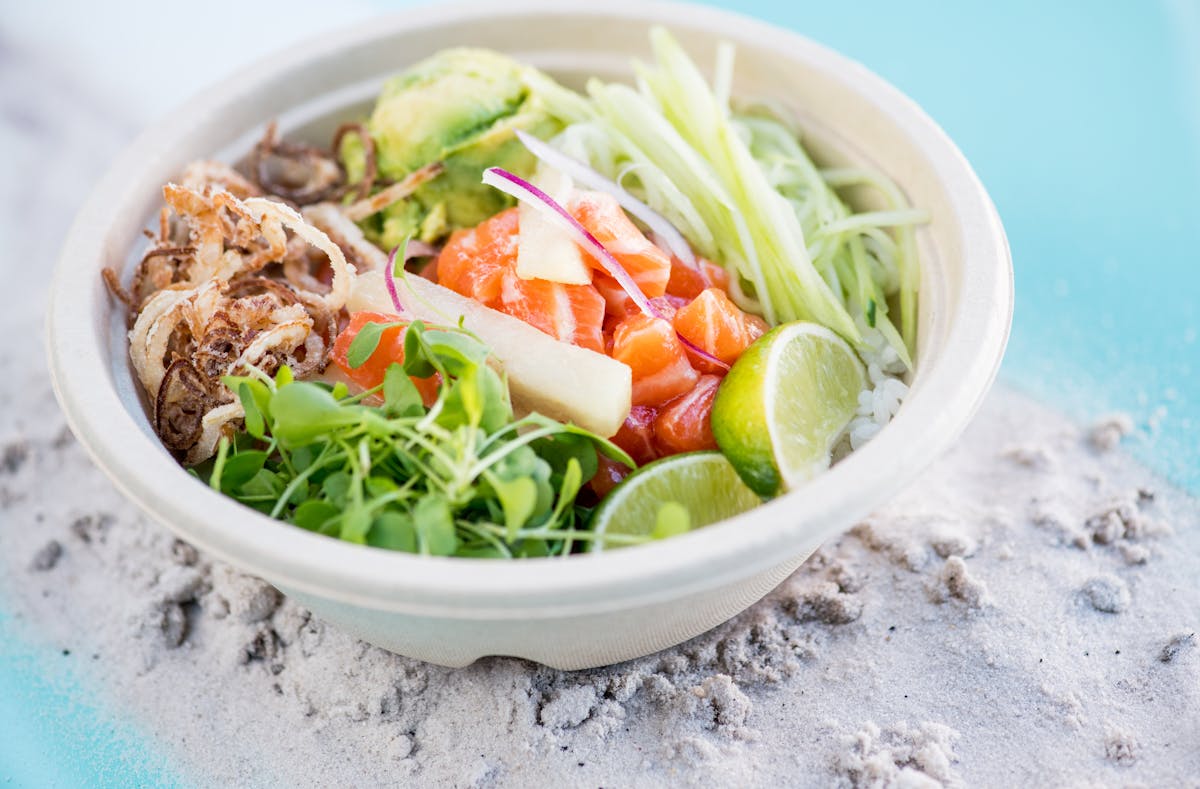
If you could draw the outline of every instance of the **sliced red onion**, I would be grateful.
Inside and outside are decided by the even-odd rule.
[[[689,350],[710,363],[724,370],[730,370],[730,365],[694,344],[681,334],[677,332],[677,335],[681,343]]]
[[[400,245],[398,245],[392,249],[388,256],[387,269],[385,273],[385,283],[388,293],[395,308],[398,314],[403,314],[406,312],[400,299],[395,281],[395,265],[398,254],[403,246],[403,252],[400,256],[401,260],[407,261],[407,256],[409,244],[407,239]]]
[[[665,317],[649,301],[628,272],[612,254],[581,224],[562,206],[537,187],[516,175],[499,167],[491,167],[484,171],[482,182],[544,211],[557,216],[564,229],[568,231],[580,246],[584,247],[620,285],[643,313],[658,318]]]
[[[651,317],[666,320],[666,315],[655,307],[621,264],[598,240],[563,207],[537,187],[516,175],[499,167],[491,167],[484,172],[483,182],[515,198],[526,202],[557,217],[564,228],[599,261],[609,275],[615,279],[643,313]],[[678,337],[683,345],[702,358],[724,369],[729,369],[729,365],[695,345],[677,332]]]
[[[687,299],[680,297],[667,295],[650,298],[649,300],[653,306],[661,312],[672,315],[688,303]]]
[[[589,166],[569,156],[522,130],[516,130],[516,134],[524,146],[538,159],[589,188],[604,192],[614,197],[625,210],[645,223],[659,240],[655,244],[667,249],[686,266],[703,273],[686,239],[668,220],[614,181],[607,178]]]
[[[406,239],[402,245],[398,245],[392,249],[388,256],[385,284],[394,307],[402,315],[405,311],[402,301],[399,296],[394,273],[397,259],[401,260],[403,265],[413,258],[418,257],[425,257],[437,255],[439,250],[435,247],[424,242]]]

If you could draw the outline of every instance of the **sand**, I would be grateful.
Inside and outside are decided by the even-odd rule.
[[[431,666],[365,645],[323,623],[264,583],[207,558],[142,517],[94,470],[43,395],[35,409],[0,416],[1,593],[48,656],[67,649],[102,700],[154,736],[188,780],[203,785],[623,786],[628,785],[970,786],[979,785],[1195,785],[1200,759],[1200,509],[1106,441],[1010,389],[1001,387],[956,449],[893,504],[824,547],[774,593],[732,621],[673,650],[608,668],[566,674],[514,659],[489,658],[460,671]],[[27,391],[47,395],[45,377],[33,370],[24,381]]]
[[[454,671],[398,657],[348,638],[260,582],[207,558],[147,521],[118,495],[71,438],[52,399],[38,341],[48,270],[68,221],[88,184],[131,128],[46,59],[26,56],[0,70],[4,280],[0,359],[0,597],[13,624],[49,660],[66,661],[102,705],[152,737],[187,781],[197,785],[630,786],[1200,786],[1200,506],[1131,460],[1121,445],[1146,439],[1125,416],[1082,426],[1006,387],[998,388],[957,448],[887,508],[825,546],[766,600],[714,631],[664,653],[606,669],[565,674],[513,659],[491,659]]]

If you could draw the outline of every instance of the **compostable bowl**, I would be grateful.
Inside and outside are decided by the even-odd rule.
[[[55,390],[75,434],[118,487],[148,513],[197,547],[271,582],[330,622],[372,643],[406,655],[456,667],[490,654],[524,657],[559,668],[585,668],[641,656],[688,639],[735,615],[771,590],[825,541],[884,503],[954,441],[981,403],[1002,357],[1012,313],[1012,269],[1004,233],[991,202],[966,161],[940,128],[910,100],[864,67],[798,35],[743,17],[702,7],[618,0],[584,5],[536,2],[430,8],[378,20],[280,53],[205,92],[137,138],[95,189],[66,240],[53,285],[48,318],[48,347]],[[665,24],[709,74],[719,40],[737,45],[735,97],[772,99],[795,112],[810,148],[825,162],[867,164],[889,174],[932,219],[917,235],[921,254],[920,341],[911,392],[893,422],[871,442],[810,483],[743,516],[665,541],[601,554],[511,561],[421,557],[344,543],[269,519],[209,489],[184,471],[157,441],[127,361],[124,320],[101,285],[101,267],[128,268],[161,200],[161,186],[197,157],[239,158],[271,118],[279,118],[283,134],[326,141],[337,122],[365,113],[384,78],[445,47],[471,45],[506,51],[578,87],[589,76],[626,80],[632,57],[648,57],[648,28]]]

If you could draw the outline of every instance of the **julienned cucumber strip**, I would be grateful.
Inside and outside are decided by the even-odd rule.
[[[637,89],[593,80],[588,86],[589,102],[565,90],[549,94],[550,109],[569,125],[554,144],[627,187],[674,224],[702,255],[720,262],[735,275],[731,294],[740,306],[759,313],[773,324],[805,319],[821,323],[857,345],[866,329],[878,329],[910,368],[916,333],[916,297],[919,281],[913,226],[928,220],[924,213],[910,208],[899,189],[882,174],[859,170],[820,171],[808,157],[794,132],[778,113],[733,113],[728,102],[733,66],[732,47],[719,47],[714,91],[675,40],[661,27],[651,32],[655,63],[636,65]],[[883,209],[855,214],[835,191],[846,186],[868,186],[883,199]]]

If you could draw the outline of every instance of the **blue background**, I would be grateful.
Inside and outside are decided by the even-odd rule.
[[[1130,446],[1147,462],[1195,493],[1200,487],[1200,346],[1197,310],[1200,264],[1196,241],[1200,218],[1200,5],[1195,2],[1011,2],[1005,3],[885,2],[865,3],[718,3],[801,32],[865,63],[917,100],[958,142],[993,196],[1009,234],[1017,275],[1017,312],[1003,378],[1086,421],[1114,408],[1131,412],[1141,430]],[[12,620],[0,610],[0,781],[13,785],[168,785],[178,783],[153,741],[101,707],[95,690],[61,666],[71,663],[58,654],[21,645]]]

